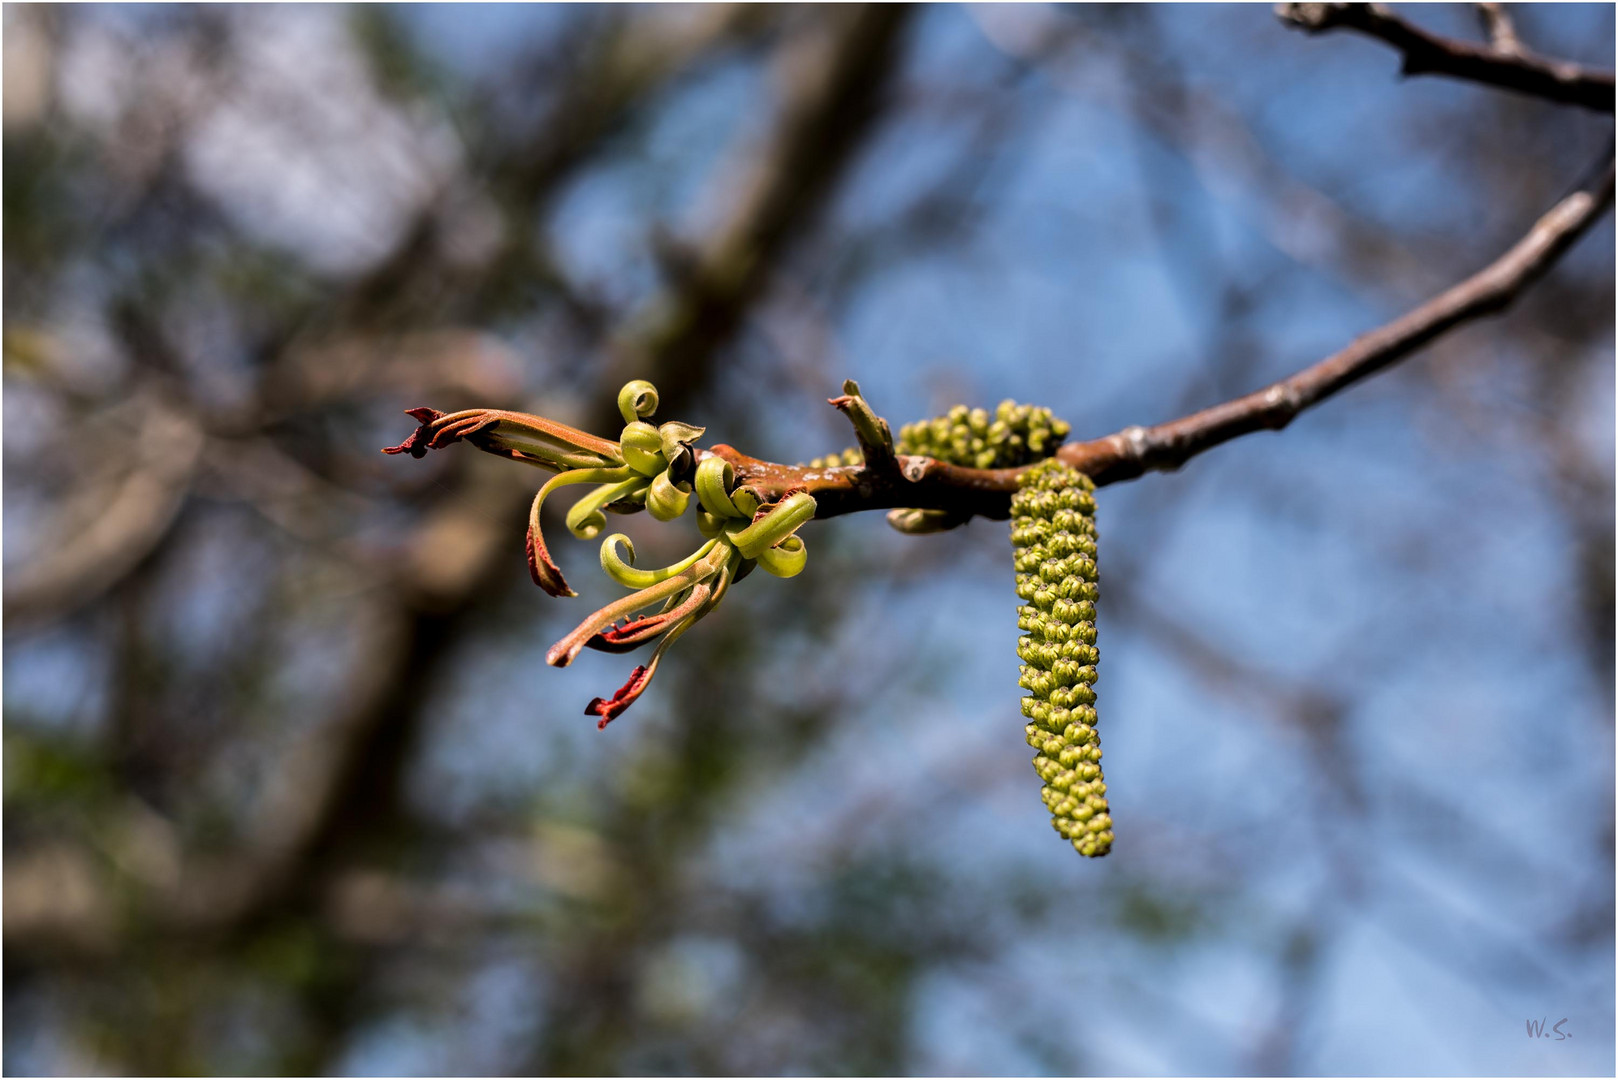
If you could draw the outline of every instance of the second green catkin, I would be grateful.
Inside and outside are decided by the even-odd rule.
[[[1048,408],[1020,404],[1008,399],[999,404],[994,412],[957,405],[943,416],[903,426],[899,432],[898,453],[928,456],[954,464],[979,468],[1001,468],[1021,465],[1052,455],[1071,429],[1067,423],[1054,417]]]
[[[1020,405],[1009,399],[1002,401],[993,412],[957,405],[941,416],[902,426],[895,445],[898,454],[927,456],[956,465],[980,468],[1003,468],[1023,465],[1053,454],[1071,430],[1069,425],[1041,406]],[[860,465],[864,459],[857,447],[810,460],[807,467],[819,469]]]
[[[1021,702],[1028,742],[1037,752],[1032,763],[1044,784],[1041,795],[1052,815],[1052,826],[1084,856],[1103,856],[1111,849],[1113,834],[1102,771],[1093,685],[1097,678],[1096,613],[1098,586],[1094,485],[1086,475],[1052,457],[1025,471],[1012,501],[1011,536],[1014,548],[1019,629],[1018,653],[1023,661],[1019,684],[1030,693]]]

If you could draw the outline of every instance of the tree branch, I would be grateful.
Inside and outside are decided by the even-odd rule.
[[[1491,45],[1497,53],[1514,56],[1522,55],[1525,49],[1515,30],[1514,22],[1502,3],[1492,2],[1479,2],[1477,6],[1480,20]]]
[[[140,426],[132,440],[132,462],[126,474],[109,490],[98,485],[70,500],[59,532],[37,557],[13,572],[4,589],[4,614],[11,627],[47,624],[90,604],[119,583],[166,539],[186,500],[204,450],[205,436],[193,418],[170,405],[154,402],[137,406]]]
[[[1152,428],[1133,426],[1103,438],[1064,446],[1057,455],[1102,485],[1131,479],[1150,471],[1173,471],[1196,455],[1239,436],[1262,430],[1280,430],[1301,412],[1406,357],[1455,326],[1506,309],[1522,291],[1544,274],[1611,204],[1614,183],[1613,160],[1610,150],[1594,177],[1557,203],[1516,245],[1490,265],[1399,318],[1354,340],[1349,346],[1290,377],[1253,393]],[[774,494],[796,487],[815,495],[822,519],[864,510],[910,507],[945,509],[1004,519],[1021,469],[980,470],[950,465],[928,458],[901,456],[902,477],[889,477],[858,467],[813,470],[758,461],[721,444],[710,451],[732,461],[740,481]]]
[[[1175,470],[1192,457],[1236,437],[1258,430],[1280,430],[1302,411],[1406,357],[1454,327],[1483,316],[1502,312],[1530,285],[1544,274],[1611,204],[1615,184],[1611,151],[1596,175],[1542,216],[1522,239],[1495,262],[1399,318],[1354,340],[1349,346],[1289,378],[1248,395],[1151,429],[1131,428],[1103,439],[1062,448],[1063,459],[1089,473],[1098,485],[1128,479],[1150,470]]]
[[[1056,456],[1089,475],[1098,486],[1129,480],[1151,471],[1172,471],[1199,454],[1242,435],[1284,428],[1301,412],[1406,357],[1453,328],[1480,317],[1501,312],[1560,258],[1612,202],[1614,183],[1613,153],[1611,149],[1590,178],[1550,209],[1517,244],[1490,265],[1395,320],[1358,337],[1344,349],[1283,380],[1249,394],[1151,428],[1133,426],[1102,438],[1063,446]],[[823,468],[784,465],[750,457],[720,443],[696,454],[721,456],[734,466],[738,484],[751,485],[762,497],[779,497],[790,491],[807,491],[817,499],[817,519],[876,509],[911,508],[947,510],[962,522],[975,515],[1004,520],[1022,468],[974,469],[915,455],[898,455],[899,470],[858,466]]]
[[[1520,46],[1508,48],[1496,32],[1492,45],[1481,45],[1433,35],[1376,3],[1284,3],[1276,5],[1276,15],[1284,22],[1311,35],[1344,27],[1383,41],[1403,54],[1402,74],[1409,76],[1432,74],[1467,80],[1608,114],[1614,112],[1615,94],[1614,73],[1533,54]]]

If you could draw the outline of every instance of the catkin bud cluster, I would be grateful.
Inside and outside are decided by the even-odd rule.
[[[1041,795],[1052,815],[1052,826],[1084,856],[1102,856],[1110,850],[1113,835],[1102,771],[1093,685],[1097,677],[1095,606],[1098,596],[1094,485],[1087,476],[1054,458],[1030,468],[1021,478],[1012,502],[1011,535],[1014,548],[1020,636],[1017,649],[1022,662],[1019,684],[1030,693],[1021,700],[1028,742],[1037,751],[1032,763],[1044,784]]]
[[[1019,405],[1009,399],[1000,403],[992,415],[983,409],[957,405],[941,416],[903,426],[895,445],[898,454],[925,456],[955,465],[979,468],[1013,468],[1053,455],[1070,431],[1068,423],[1054,417],[1049,409],[1031,405]],[[859,448],[849,448],[839,453],[813,459],[806,466],[810,468],[830,468],[863,464]]]
[[[807,467],[813,469],[824,469],[848,466],[856,466],[863,463],[863,455],[858,447],[850,447],[841,452],[815,458],[807,463]]]
[[[942,416],[908,425],[900,429],[898,453],[927,456],[954,464],[979,468],[1001,468],[1017,466],[1052,455],[1071,429],[1067,423],[1054,417],[1048,409],[1030,405],[1019,405],[1008,399],[999,404],[992,415],[983,409],[971,409],[959,404]]]

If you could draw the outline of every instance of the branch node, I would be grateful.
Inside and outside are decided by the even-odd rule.
[[[1124,445],[1127,456],[1135,461],[1144,462],[1150,448],[1150,434],[1147,429],[1139,425],[1132,425],[1119,432],[1118,437]]]
[[[1479,17],[1492,47],[1502,55],[1519,56],[1526,52],[1516,32],[1513,21],[1501,2],[1482,2],[1477,4]]]
[[[1277,17],[1282,21],[1313,35],[1341,24],[1347,5],[1338,3],[1277,3],[1274,10]]]

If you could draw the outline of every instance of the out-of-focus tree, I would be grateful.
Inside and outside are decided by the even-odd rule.
[[[1480,5],[1394,15],[1375,5],[1286,5],[1281,24],[1257,7],[5,7],[5,915],[7,1072],[262,1073],[1592,1072],[1613,1069],[1613,309],[1611,8]],[[413,405],[521,409],[610,436],[619,383],[647,377],[664,393],[660,410],[762,459],[802,462],[848,441],[824,400],[851,376],[895,422],[1013,396],[1070,420],[1074,460],[1105,482],[1196,460],[1101,492],[1103,736],[1119,844],[1105,862],[1081,860],[1048,835],[1018,716],[1009,548],[1000,522],[899,537],[869,513],[813,525],[814,559],[797,580],[737,591],[674,651],[642,703],[602,733],[578,709],[619,665],[547,669],[543,650],[580,614],[528,584],[521,543],[533,472],[462,449],[407,463],[380,456]],[[648,566],[680,556],[680,529],[624,518]],[[1524,1040],[1523,1018],[1570,1018],[1571,1042]]]

